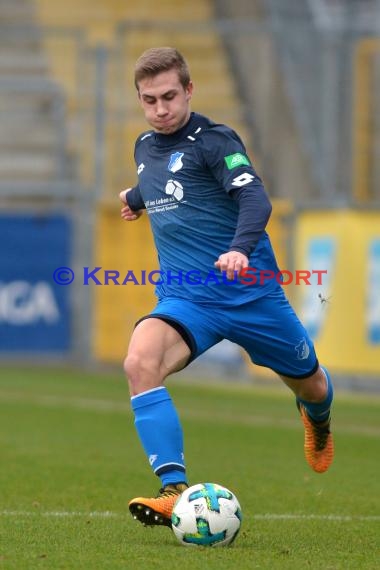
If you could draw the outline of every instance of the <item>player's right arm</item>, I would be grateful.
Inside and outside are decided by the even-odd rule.
[[[139,191],[138,187],[134,187],[123,190],[119,193],[119,197],[122,203],[121,214],[122,219],[126,221],[133,221],[139,218],[142,214],[145,208],[145,206]]]

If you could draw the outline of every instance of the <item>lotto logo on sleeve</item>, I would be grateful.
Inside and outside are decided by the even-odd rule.
[[[250,162],[247,156],[241,153],[237,153],[223,157],[226,163],[228,169],[231,170],[239,166],[250,166]]]
[[[251,174],[247,173],[244,173],[233,179],[232,184],[232,186],[239,187],[241,187],[251,182],[254,178],[255,177]]]

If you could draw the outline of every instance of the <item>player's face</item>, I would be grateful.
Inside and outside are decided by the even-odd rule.
[[[142,80],[138,83],[139,93],[139,98],[147,121],[152,127],[156,131],[163,134],[170,134],[175,132],[186,124],[190,116],[190,100],[192,95],[193,87],[191,81],[185,89],[181,83],[176,70],[170,70],[159,74],[153,77],[149,77]]]

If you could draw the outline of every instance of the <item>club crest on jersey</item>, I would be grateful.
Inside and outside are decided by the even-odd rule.
[[[180,170],[183,166],[182,158],[185,154],[180,152],[174,152],[170,157],[170,158],[168,166],[168,170],[173,173],[174,173]]]

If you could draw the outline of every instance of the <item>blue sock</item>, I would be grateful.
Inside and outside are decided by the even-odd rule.
[[[325,375],[327,383],[327,394],[326,398],[322,402],[316,403],[311,403],[301,399],[297,397],[297,399],[305,408],[308,414],[314,421],[319,422],[324,422],[329,418],[331,405],[333,400],[333,387],[331,379],[327,370],[323,367],[321,367]]]
[[[166,387],[159,387],[142,393],[131,398],[131,403],[135,416],[135,424],[139,437],[154,473],[161,478],[163,486],[173,483],[187,482],[184,460],[182,428],[175,408]]]

